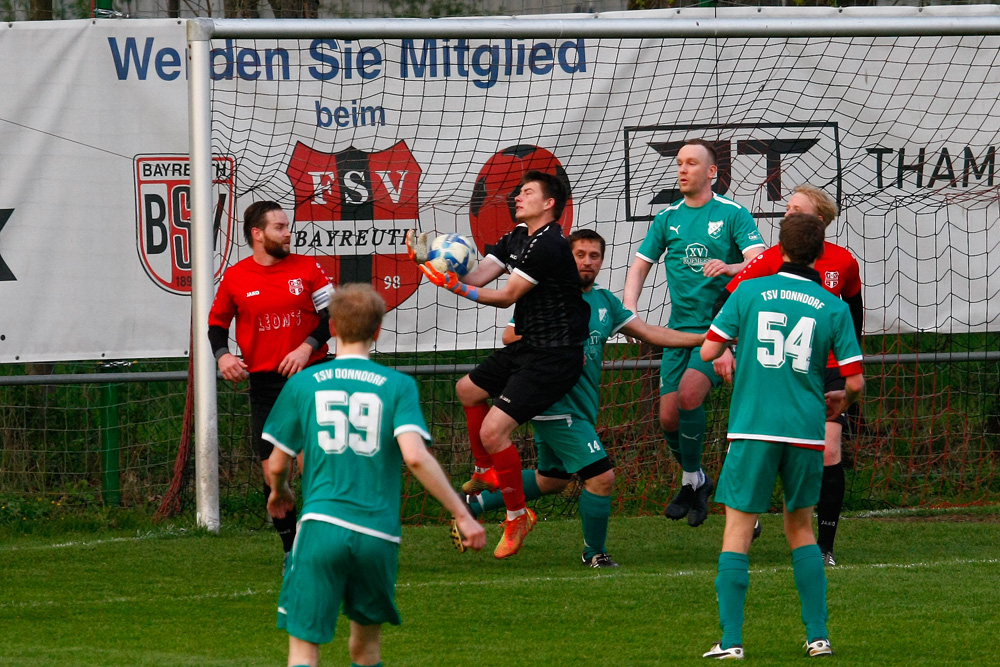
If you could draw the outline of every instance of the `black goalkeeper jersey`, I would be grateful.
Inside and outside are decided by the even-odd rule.
[[[579,276],[569,243],[563,234],[561,226],[555,221],[539,229],[534,235],[529,235],[526,224],[519,224],[487,252],[489,258],[503,265],[508,272],[517,274],[536,285],[516,302],[514,310],[515,331],[525,343],[537,347],[554,347],[582,345],[588,334],[589,308],[583,299]]]

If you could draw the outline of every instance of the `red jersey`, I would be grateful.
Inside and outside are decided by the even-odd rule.
[[[228,329],[232,320],[236,317],[236,340],[249,372],[275,372],[286,355],[306,340],[319,324],[318,311],[328,305],[330,280],[315,260],[306,256],[291,254],[272,266],[259,265],[251,256],[240,261],[225,270],[209,315],[209,325]],[[325,357],[328,347],[323,340],[323,345],[308,358],[311,364]]]
[[[824,249],[822,255],[816,260],[814,268],[820,275],[823,286],[826,290],[843,299],[853,297],[860,293],[862,288],[859,264],[850,251],[842,247],[824,240]],[[727,284],[726,289],[729,293],[733,293],[741,281],[777,274],[784,261],[780,247],[776,245],[769,248],[752,259],[744,269]],[[832,354],[827,366],[835,369],[838,365]]]

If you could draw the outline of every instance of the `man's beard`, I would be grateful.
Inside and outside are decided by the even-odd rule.
[[[592,287],[596,281],[596,274],[585,278],[581,276],[580,281],[581,287],[584,291]]]
[[[277,259],[283,259],[290,254],[290,250],[285,248],[281,242],[272,241],[272,240],[265,237],[264,242],[264,249],[267,254]]]

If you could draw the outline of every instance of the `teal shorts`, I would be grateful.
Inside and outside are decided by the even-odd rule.
[[[607,454],[592,424],[582,418],[567,416],[549,418],[543,416],[532,419],[532,426],[534,430],[538,456],[537,470],[542,471],[560,471],[573,474],[598,461],[607,458]]]
[[[781,477],[785,506],[791,511],[816,505],[819,499],[823,473],[823,451],[792,446],[787,444],[756,440],[732,440],[726,456],[715,494],[715,501],[747,513],[759,514],[769,511],[776,479]]]
[[[340,610],[351,620],[363,625],[400,624],[401,620],[394,598],[398,563],[398,544],[351,530],[320,520],[302,520],[300,524],[279,597],[277,627],[302,640],[317,644],[329,643],[333,639]]]
[[[715,373],[713,363],[702,361],[700,354],[700,347],[691,349],[683,348],[664,348],[660,368],[660,396],[678,391],[682,376],[689,368],[700,372],[710,379],[714,388],[721,384],[721,378]]]

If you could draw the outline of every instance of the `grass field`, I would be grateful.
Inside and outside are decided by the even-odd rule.
[[[520,555],[500,563],[486,553],[458,555],[447,543],[445,527],[405,528],[397,599],[405,624],[383,632],[383,658],[386,665],[695,665],[719,635],[713,580],[723,520],[715,515],[699,530],[656,517],[614,518],[608,549],[623,566],[611,572],[590,570],[579,565],[581,538],[577,520],[541,521]],[[216,536],[174,525],[143,532],[4,537],[0,543],[0,666],[285,665],[288,636],[273,627],[280,581],[279,543],[273,532],[225,528]],[[1000,561],[1000,507],[967,513],[848,517],[837,536],[840,566],[828,570],[831,638],[839,665],[987,665],[1000,661]],[[800,665],[803,633],[780,516],[763,516],[764,536],[753,546],[745,639],[748,660],[760,665]],[[323,665],[348,664],[344,618],[335,641],[320,652]],[[499,538],[499,527],[488,525],[490,547]]]

